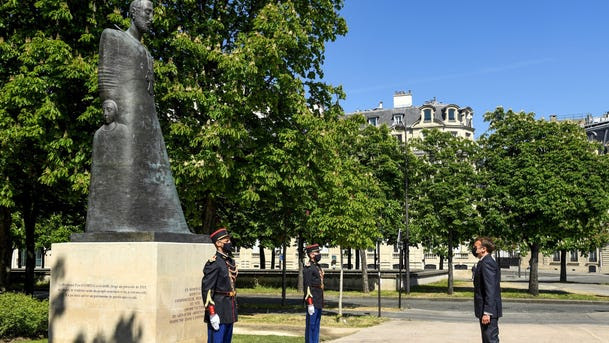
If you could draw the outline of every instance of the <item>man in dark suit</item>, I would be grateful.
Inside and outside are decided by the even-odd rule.
[[[495,246],[489,238],[485,237],[481,237],[475,240],[474,246],[477,256],[480,260],[474,270],[474,296],[475,316],[479,318],[483,343],[499,343],[499,337],[498,320],[502,315],[502,308],[500,284],[500,269],[496,261],[492,258],[491,253],[495,250]]]

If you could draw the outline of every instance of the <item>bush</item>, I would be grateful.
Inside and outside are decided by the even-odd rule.
[[[40,301],[24,294],[8,292],[0,295],[0,338],[25,337],[38,337],[46,334],[48,327],[48,300]]]

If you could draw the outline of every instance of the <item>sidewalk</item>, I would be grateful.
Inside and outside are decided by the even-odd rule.
[[[418,343],[435,342],[480,342],[480,328],[474,317],[471,323],[454,323],[425,321],[391,320],[380,325],[362,329],[357,333],[338,339],[325,342],[336,343],[394,342],[414,342]],[[511,343],[534,342],[538,343],[573,342],[609,342],[609,325],[570,325],[508,324],[502,325],[499,320],[500,337],[501,343]]]

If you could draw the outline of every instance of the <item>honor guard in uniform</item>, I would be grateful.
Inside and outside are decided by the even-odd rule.
[[[304,265],[303,274],[304,301],[307,306],[305,338],[305,343],[318,343],[319,339],[320,323],[323,305],[323,292],[324,286],[323,281],[324,273],[322,269],[318,264],[321,258],[320,249],[318,244],[313,244],[306,247],[306,251],[309,261]]]
[[[210,235],[210,237],[217,251],[206,263],[204,268],[201,288],[202,292],[203,302],[206,310],[205,315],[205,320],[208,324],[208,343],[230,343],[232,339],[233,323],[237,321],[237,308],[235,287],[235,283],[238,271],[234,261],[231,256],[232,247],[229,234],[225,228],[221,228]]]

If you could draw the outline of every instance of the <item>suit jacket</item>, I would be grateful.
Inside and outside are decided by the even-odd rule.
[[[498,318],[502,316],[502,307],[500,283],[500,269],[496,261],[488,254],[479,261],[474,271],[474,298],[475,316],[480,318],[486,313],[490,314],[493,317]]]
[[[308,298],[312,298],[314,307],[319,309],[323,309],[323,273],[321,268],[318,264],[309,262],[304,265],[303,274],[303,279],[304,297],[305,303]]]
[[[207,261],[204,268],[201,288],[202,292],[203,302],[206,309],[204,321],[209,323],[209,305],[214,305],[215,311],[218,315],[220,319],[220,323],[227,324],[236,322],[238,318],[236,297],[235,290],[235,264],[232,258],[217,251],[214,256]]]

